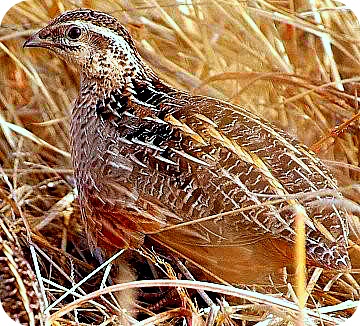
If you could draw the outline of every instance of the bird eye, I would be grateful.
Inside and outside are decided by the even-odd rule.
[[[81,32],[82,33],[80,28],[75,26],[76,27],[72,27],[69,29],[67,34],[68,36],[71,40],[75,40],[79,38],[81,36]]]

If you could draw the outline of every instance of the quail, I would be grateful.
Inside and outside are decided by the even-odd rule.
[[[71,122],[71,152],[81,212],[92,247],[138,248],[148,239],[187,259],[218,277],[231,282],[259,282],[275,271],[294,265],[295,217],[301,213],[305,218],[307,263],[329,269],[350,270],[350,262],[347,250],[348,227],[346,213],[333,198],[341,198],[336,181],[324,164],[308,149],[286,133],[241,107],[210,97],[198,96],[173,88],[161,80],[139,55],[132,37],[117,19],[108,14],[88,9],[77,9],[62,13],[24,43],[24,47],[41,47],[52,51],[76,67],[81,77],[79,94],[72,109]]]

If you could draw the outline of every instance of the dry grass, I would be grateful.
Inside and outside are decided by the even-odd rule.
[[[184,290],[180,291],[154,315],[147,299],[137,300],[133,290],[166,285],[155,279],[138,283],[127,283],[99,290],[110,270],[107,263],[90,278],[84,278],[98,265],[87,250],[74,193],[68,141],[70,104],[77,94],[78,83],[76,71],[50,53],[42,50],[23,50],[21,46],[25,38],[62,11],[79,6],[105,11],[119,18],[132,32],[142,55],[166,82],[194,93],[224,98],[241,105],[271,121],[317,151],[337,176],[347,199],[344,203],[350,211],[353,271],[345,275],[314,269],[308,271],[306,292],[298,292],[309,308],[305,312],[304,322],[310,325],[321,323],[334,325],[340,320],[351,316],[359,298],[360,232],[359,148],[360,142],[358,95],[360,76],[360,51],[359,24],[353,14],[331,0],[274,1],[256,0],[251,1],[219,0],[196,1],[192,5],[169,0],[64,1],[34,0],[17,5],[5,16],[0,32],[0,157],[2,166],[0,191],[1,237],[22,250],[37,274],[46,305],[52,305],[43,318],[51,320],[54,325],[73,325],[77,321],[87,325],[94,323],[104,325],[133,323],[142,319],[141,325],[185,322],[202,325],[241,323],[265,325],[280,324],[292,325],[298,320],[297,307],[298,299],[291,285],[281,290],[258,286],[255,292],[242,292],[231,287],[175,281],[171,286],[195,287],[222,294],[228,301],[215,301],[216,305],[204,306],[202,299]],[[153,268],[161,277],[176,278],[171,266],[152,253],[148,252]],[[114,297],[108,294],[121,288],[126,291]],[[68,306],[77,297],[80,301]],[[276,295],[262,295],[270,292]]]

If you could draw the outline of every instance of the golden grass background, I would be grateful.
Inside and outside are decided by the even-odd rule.
[[[24,50],[22,44],[26,38],[62,11],[79,7],[88,7],[107,12],[117,17],[132,33],[142,56],[166,82],[193,93],[222,98],[245,107],[285,130],[316,151],[338,178],[350,216],[353,272],[345,275],[310,269],[307,284],[307,306],[313,309],[340,304],[339,311],[323,313],[323,323],[334,324],[342,318],[349,318],[354,311],[351,301],[358,300],[360,287],[358,281],[360,230],[359,150],[360,146],[358,95],[360,88],[360,26],[355,16],[340,3],[328,0],[241,1],[227,0],[171,1],[139,0],[91,1],[33,0],[14,6],[4,18],[0,32],[0,143],[1,177],[0,191],[1,237],[3,271],[19,270],[18,276],[12,279],[12,287],[20,287],[23,271],[31,280],[12,295],[11,314],[34,324],[46,319],[39,312],[43,303],[37,299],[45,295],[49,303],[53,302],[96,267],[97,263],[85,249],[86,243],[73,189],[72,171],[69,153],[69,118],[71,103],[76,96],[79,82],[75,70],[47,51],[38,49]],[[171,324],[180,323],[182,316],[200,325],[209,320],[208,311],[199,310],[203,305],[185,293],[182,301],[164,305],[154,316],[147,302],[137,300],[125,317],[117,301],[123,302],[124,296],[96,298],[101,307],[92,304],[52,321],[54,325],[71,325],[77,321],[87,324],[131,324],[138,315],[147,322]],[[243,300],[241,306],[220,304],[221,313],[215,318],[214,324],[255,324],[263,320],[268,324],[293,324],[298,316],[290,309],[273,304]],[[291,284],[281,289],[255,288],[258,293],[276,292],[277,296],[298,302]],[[82,295],[99,289],[103,271],[84,284]],[[44,280],[38,291],[34,272]],[[77,296],[69,295],[58,307],[64,306]],[[6,285],[0,299],[8,298]],[[10,279],[12,274],[3,272],[2,276]],[[315,322],[320,322],[316,317],[308,317]],[[134,310],[142,312],[130,317]],[[32,265],[19,263],[28,260]]]

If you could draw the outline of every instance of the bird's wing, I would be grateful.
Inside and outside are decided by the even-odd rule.
[[[296,141],[252,114],[219,101],[194,97],[191,102],[177,102],[180,109],[164,115],[161,120],[156,117],[132,118],[138,126],[126,129],[118,138],[120,145],[109,173],[99,173],[102,178],[97,180],[97,186],[103,185],[104,189],[91,199],[91,206],[96,208],[96,219],[101,218],[112,226],[102,227],[112,233],[145,234],[166,233],[169,240],[181,241],[190,245],[206,245],[226,246],[253,242],[259,235],[264,234],[280,237],[289,242],[293,242],[295,235],[295,217],[300,214],[304,217],[309,239],[327,243],[331,249],[336,241],[342,246],[344,242],[344,218],[341,212],[330,207],[314,208],[311,203],[321,197],[316,191],[325,190],[337,191],[336,185],[326,168],[304,148],[298,145]],[[124,158],[132,164],[125,179],[118,178],[119,166],[124,165]]]

